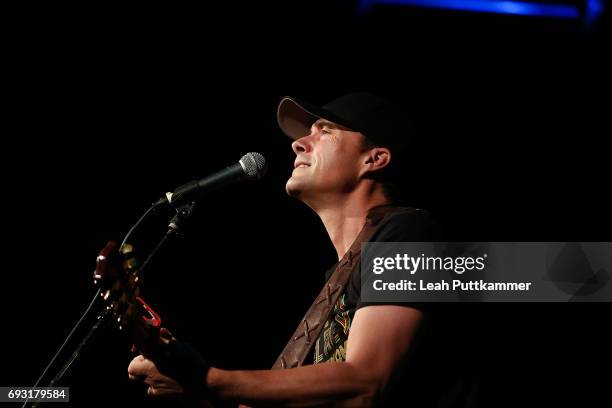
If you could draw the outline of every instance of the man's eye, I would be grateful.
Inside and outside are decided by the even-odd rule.
[[[326,134],[330,133],[330,130],[326,128],[323,128],[321,129],[322,133],[326,133]]]

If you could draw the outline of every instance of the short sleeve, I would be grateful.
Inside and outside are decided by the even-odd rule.
[[[371,238],[369,242],[428,242],[434,240],[436,227],[433,221],[427,212],[422,210],[409,211],[393,214],[384,219],[380,227]],[[351,277],[348,290],[357,294],[356,309],[372,305],[396,305],[415,308],[424,311],[429,305],[424,302],[362,302],[360,294],[361,292],[361,270],[356,270]]]

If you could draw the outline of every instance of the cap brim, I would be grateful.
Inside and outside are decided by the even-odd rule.
[[[284,97],[280,102],[277,111],[277,120],[280,128],[286,135],[295,140],[308,135],[312,124],[319,119],[325,119],[343,126],[350,127],[341,119],[332,113],[323,108],[293,97]]]
[[[311,106],[306,102],[289,97],[283,97],[279,104],[277,111],[277,120],[280,128],[286,135],[295,140],[305,136],[309,134],[311,125],[320,118],[320,116],[312,112],[317,107]]]

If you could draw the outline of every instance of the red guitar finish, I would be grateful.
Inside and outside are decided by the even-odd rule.
[[[101,295],[106,307],[114,316],[120,330],[126,330],[134,342],[134,348],[144,353],[154,350],[159,344],[159,331],[161,327],[161,317],[139,296],[144,279],[133,247],[128,244],[120,248],[116,242],[110,240],[97,257],[96,268],[93,279],[100,289]]]

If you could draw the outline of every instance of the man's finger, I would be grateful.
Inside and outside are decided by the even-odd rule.
[[[128,373],[128,376],[129,380],[134,381],[138,381],[143,382],[146,380],[147,376],[145,375],[135,375]]]
[[[140,355],[134,358],[130,363],[128,367],[128,375],[130,379],[139,379],[147,376],[148,371],[150,367],[150,362]]]

